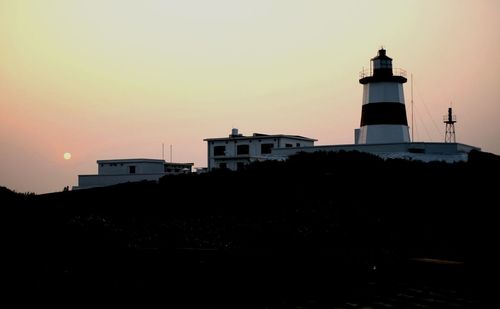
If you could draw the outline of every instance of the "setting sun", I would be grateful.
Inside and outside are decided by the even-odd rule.
[[[70,154],[72,153],[66,152],[63,156],[65,160],[70,160],[72,155]]]

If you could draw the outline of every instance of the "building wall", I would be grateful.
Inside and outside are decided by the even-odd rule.
[[[279,143],[279,139],[232,139],[228,138],[227,140],[217,141],[209,141],[209,150],[208,161],[209,169],[219,168],[221,163],[226,164],[227,169],[236,170],[238,163],[247,163],[251,161],[251,158],[262,157],[261,148],[261,144],[266,143],[273,144],[273,147],[278,147]],[[242,145],[247,145],[249,149],[249,153],[245,155],[245,154],[238,155],[238,146]],[[225,147],[224,155],[215,155],[215,147]]]
[[[288,137],[276,137],[266,138],[257,136],[252,138],[242,139],[228,138],[224,140],[208,141],[208,169],[221,168],[221,164],[225,165],[225,167],[231,170],[238,170],[238,164],[246,164],[258,160],[264,160],[272,153],[262,153],[262,144],[272,144],[272,148],[291,147],[296,147],[313,146],[315,142],[300,139],[296,139]],[[238,154],[238,146],[243,145],[248,146],[249,154]],[[215,148],[221,146],[225,147],[224,155],[215,155]]]
[[[173,175],[178,174],[191,173],[193,164],[191,163],[185,163],[187,164],[179,163],[170,163],[170,162],[164,164],[165,172],[165,174],[171,174]]]
[[[284,138],[280,139],[280,145],[277,147],[274,148],[288,148],[303,147],[307,147],[314,146],[314,142],[311,141],[299,140],[291,138]],[[290,145],[292,146],[287,146]]]
[[[129,174],[130,169],[128,168],[131,166],[135,166],[135,174],[147,174],[164,173],[164,163],[160,162],[118,162],[102,163],[98,163],[98,175],[118,175]]]
[[[146,159],[132,159],[128,160],[101,160],[97,161],[98,165],[98,175],[78,175],[79,185],[73,189],[80,189],[113,185],[121,183],[143,181],[141,180],[156,181],[164,175],[174,175],[178,174],[191,173],[192,169],[193,163],[181,163],[165,162],[164,160]],[[134,173],[128,168],[132,166],[136,167]]]
[[[468,153],[473,149],[480,150],[479,148],[463,144],[453,143],[430,143],[420,142],[418,143],[404,143],[382,144],[366,144],[334,145],[321,146],[298,148],[285,148],[273,149],[272,157],[276,159],[283,159],[300,152],[333,151],[331,152],[342,151],[357,151],[371,153],[379,156],[383,158],[395,158],[419,160],[424,162],[437,161],[455,162],[462,161],[466,161],[468,157]]]

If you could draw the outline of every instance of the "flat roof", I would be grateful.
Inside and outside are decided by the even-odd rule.
[[[295,135],[276,134],[272,135],[257,133],[253,133],[253,135],[251,136],[245,136],[241,135],[235,136],[231,136],[220,138],[207,138],[203,140],[206,141],[215,141],[236,140],[240,140],[259,139],[283,138],[287,138],[296,139],[310,141],[317,141],[317,139],[314,139],[306,137]]]
[[[352,151],[354,150],[372,152],[384,152],[405,151],[423,149],[428,150],[432,153],[468,152],[472,150],[481,150],[481,148],[465,144],[459,143],[429,142],[408,142],[406,143],[396,143],[362,144],[348,144],[326,145],[309,146],[290,148],[274,148],[273,151],[280,151],[284,150],[289,151],[293,150],[297,151],[304,150],[322,150],[329,151],[333,149],[337,151],[338,150]]]
[[[117,159],[101,160],[97,160],[98,165],[99,164],[103,163],[163,163],[161,164],[165,163],[165,160],[159,159],[155,159],[137,158],[134,158],[130,159]]]
[[[98,165],[99,164],[120,163],[156,163],[172,165],[194,165],[194,163],[184,163],[172,162],[168,162],[162,159],[157,159],[137,158],[132,158],[130,159],[117,159],[101,160],[97,160]]]

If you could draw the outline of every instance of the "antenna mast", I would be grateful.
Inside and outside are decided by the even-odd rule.
[[[164,160],[164,143],[162,143],[162,160]]]
[[[170,145],[170,162],[174,162],[172,160],[172,145]]]
[[[457,122],[456,117],[456,115],[453,115],[452,111],[452,107],[448,108],[448,115],[443,116],[443,121],[446,125],[445,136],[445,143],[456,143],[456,139],[455,128],[454,124]]]
[[[411,142],[414,142],[414,108],[413,91],[413,74],[411,74]]]

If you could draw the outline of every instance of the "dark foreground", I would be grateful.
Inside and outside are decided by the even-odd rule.
[[[367,268],[340,260],[338,256],[324,252],[307,254],[295,252],[256,252],[224,253],[208,250],[196,250],[188,249],[175,252],[165,252],[150,250],[124,253],[112,252],[97,252],[93,254],[74,253],[34,261],[28,259],[17,276],[19,287],[30,293],[35,292],[43,294],[45,299],[59,300],[63,296],[76,300],[87,301],[94,297],[155,303],[159,301],[174,307],[213,308],[414,308],[481,308],[482,286],[477,283],[483,280],[463,264],[444,264],[432,262],[408,261],[389,266],[371,265]]]
[[[384,160],[369,155],[356,153],[319,153],[298,155],[285,162],[266,162],[249,166],[247,170],[235,173],[220,171],[208,174],[165,177],[158,183],[136,183],[104,188],[39,195],[18,194],[0,187],[2,209],[1,224],[5,231],[3,270],[6,286],[28,299],[27,295],[42,295],[44,299],[59,300],[67,296],[76,304],[103,296],[113,301],[128,302],[134,300],[159,303],[165,307],[234,308],[481,308],[488,280],[490,253],[497,243],[495,215],[498,188],[493,180],[500,174],[500,158],[491,154],[473,153],[467,163],[447,164]]]

